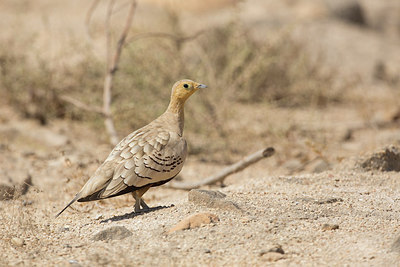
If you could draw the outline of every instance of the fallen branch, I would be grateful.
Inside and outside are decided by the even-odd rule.
[[[223,183],[224,179],[225,179],[230,175],[238,172],[255,163],[264,158],[267,158],[271,156],[275,153],[275,149],[269,146],[268,148],[260,150],[244,158],[238,162],[231,165],[225,168],[218,173],[198,182],[193,183],[189,183],[173,182],[168,185],[169,188],[178,189],[188,190],[198,188],[205,185],[211,185],[219,182]]]

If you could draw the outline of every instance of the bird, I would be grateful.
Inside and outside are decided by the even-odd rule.
[[[184,79],[176,82],[172,87],[170,102],[165,112],[157,118],[145,126],[129,134],[119,142],[82,188],[75,196],[55,217],[57,217],[76,201],[81,202],[85,202],[99,200],[114,197],[125,194],[131,193],[135,201],[134,212],[138,213],[149,209],[148,205],[143,201],[142,196],[152,187],[159,186],[166,183],[176,177],[181,170],[185,161],[187,153],[187,143],[183,135],[184,121],[184,104],[189,97],[198,90],[204,88],[208,88],[205,84],[198,83],[188,79]]]

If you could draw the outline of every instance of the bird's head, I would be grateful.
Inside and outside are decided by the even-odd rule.
[[[195,92],[199,89],[203,88],[207,88],[207,86],[193,81],[191,80],[185,79],[177,82],[173,85],[172,90],[171,96],[171,100],[174,100],[183,103]]]

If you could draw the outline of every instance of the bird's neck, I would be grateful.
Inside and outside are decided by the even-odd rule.
[[[176,129],[177,133],[182,136],[184,125],[184,101],[182,101],[175,99],[171,99],[171,100],[167,109],[165,113],[166,116],[170,117],[170,120],[176,120],[176,125],[178,125],[178,129]]]

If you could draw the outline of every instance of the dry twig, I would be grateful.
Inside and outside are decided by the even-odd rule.
[[[188,190],[198,188],[205,185],[210,185],[218,183],[218,182],[223,183],[224,179],[230,175],[238,172],[255,163],[264,158],[272,156],[275,152],[274,148],[268,146],[268,148],[260,150],[254,153],[249,155],[241,160],[223,169],[216,174],[203,179],[199,182],[191,183],[187,183],[173,182],[169,184],[168,188]]]
[[[113,78],[118,68],[118,65],[122,51],[124,45],[130,28],[132,23],[134,13],[136,6],[136,0],[132,0],[130,6],[126,20],[125,26],[118,40],[114,53],[112,52],[111,45],[111,35],[110,22],[113,11],[115,0],[111,0],[108,9],[106,21],[107,62],[107,67],[106,74],[104,82],[103,97],[103,112],[105,117],[105,121],[104,121],[106,129],[110,137],[111,144],[116,145],[119,140],[118,135],[115,128],[113,119],[111,111]]]

